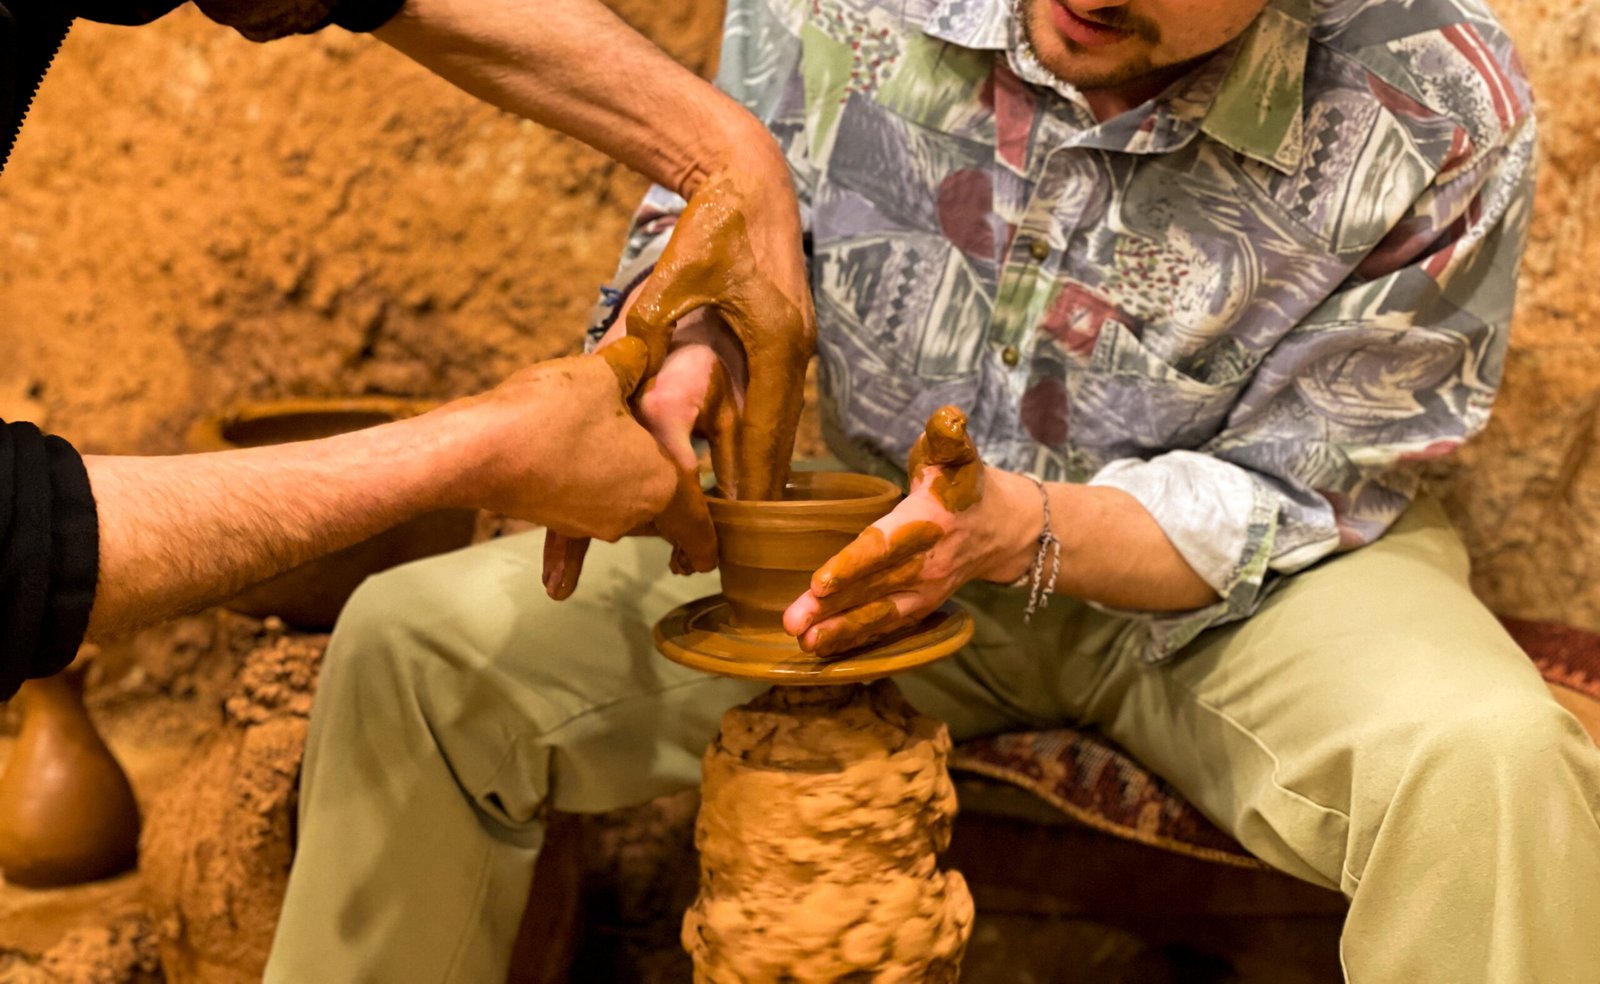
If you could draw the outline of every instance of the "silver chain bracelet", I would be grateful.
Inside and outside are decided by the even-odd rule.
[[[1043,525],[1038,538],[1038,550],[1027,572],[1014,583],[1015,587],[1028,586],[1030,591],[1029,600],[1024,612],[1024,624],[1030,623],[1034,613],[1041,608],[1047,607],[1051,596],[1054,592],[1060,565],[1061,545],[1052,528],[1050,502],[1044,483],[1036,477],[1029,475],[1039,489],[1043,508]],[[1047,559],[1049,563],[1048,579],[1044,576]]]

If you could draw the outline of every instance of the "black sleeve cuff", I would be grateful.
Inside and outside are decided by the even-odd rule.
[[[299,0],[194,0],[202,11],[214,21],[232,27],[249,40],[263,42],[298,34],[314,33],[332,23],[354,31],[370,31],[382,26],[398,12],[405,0],[319,0],[315,2]]]
[[[10,698],[24,679],[49,676],[71,663],[84,637],[94,599],[98,570],[98,518],[82,457],[65,441],[41,434],[31,423],[0,425],[0,640],[4,640],[4,653],[0,660],[0,699]]]
[[[214,21],[234,28],[250,40],[267,41],[295,34],[312,33],[332,23],[355,32],[368,32],[382,26],[398,12],[405,0],[323,0],[316,2],[301,0],[196,0],[197,5]],[[140,25],[152,22],[180,5],[183,0],[77,0],[69,9],[77,16],[100,22],[125,25]]]
[[[344,0],[337,5],[333,17],[333,23],[347,30],[355,32],[369,32],[380,28],[395,16],[404,4],[405,0]]]

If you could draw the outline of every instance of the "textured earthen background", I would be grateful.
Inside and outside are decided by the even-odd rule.
[[[444,397],[487,386],[521,363],[575,350],[596,287],[607,275],[642,180],[575,143],[478,105],[378,43],[336,32],[256,47],[186,9],[145,30],[80,25],[54,67],[0,187],[0,419],[33,419],[94,451],[176,452],[191,421],[238,399],[368,392]],[[134,877],[40,898],[0,889],[0,982],[158,981],[157,958],[224,980],[261,960],[287,856],[287,826],[315,652],[277,632],[212,614],[182,621],[106,649],[90,677],[89,706],[131,774],[150,823],[145,856],[182,854],[180,862]],[[1600,297],[1600,167],[1600,0],[1497,0],[1542,98],[1543,177],[1503,396],[1490,431],[1435,476],[1472,545],[1480,590],[1500,612],[1600,628]],[[709,64],[720,13],[716,0],[619,0],[622,14],[693,66]],[[628,824],[602,828],[597,853],[626,860],[657,835]],[[666,825],[683,834],[687,811]]]
[[[641,180],[581,145],[477,104],[377,42],[335,31],[263,46],[251,45],[185,7],[154,27],[134,30],[87,25],[75,29],[36,105],[0,192],[0,416],[34,418],[92,450],[173,452],[193,417],[242,397],[368,392],[450,396],[488,385],[518,364],[575,350],[585,313],[610,266]],[[1481,591],[1504,612],[1600,626],[1600,395],[1600,296],[1592,280],[1600,256],[1600,113],[1600,4],[1593,0],[1501,0],[1497,5],[1521,48],[1542,103],[1544,164],[1541,191],[1504,393],[1492,429],[1443,473],[1441,488],[1474,547]],[[693,66],[710,60],[720,14],[715,0],[621,1],[622,14]]]

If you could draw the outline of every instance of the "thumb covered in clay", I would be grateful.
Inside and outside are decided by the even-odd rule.
[[[980,500],[983,488],[984,466],[976,446],[968,432],[966,416],[958,407],[946,405],[931,415],[922,434],[912,448],[908,462],[908,473],[914,488],[923,483],[931,482],[930,492],[947,508],[954,512],[964,511]]]
[[[620,398],[625,401],[632,397],[649,370],[649,347],[640,339],[624,335],[593,354],[605,361],[617,377],[620,390]]]

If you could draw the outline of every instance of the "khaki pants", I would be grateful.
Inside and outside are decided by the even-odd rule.
[[[1421,502],[1381,542],[1297,576],[1247,622],[1203,634],[1175,663],[1152,670],[1131,660],[1126,622],[1061,598],[1024,628],[1019,592],[976,585],[961,595],[979,622],[974,643],[948,661],[896,678],[909,699],[963,737],[1072,722],[1096,726],[1174,784],[1250,850],[1283,871],[1344,892],[1352,901],[1341,948],[1347,978],[1357,984],[1595,984],[1600,974],[1600,757],[1574,719],[1552,700],[1532,666],[1468,589],[1466,553],[1435,504]],[[540,845],[545,810],[598,811],[637,803],[697,783],[699,759],[724,710],[762,688],[681,668],[654,653],[649,627],[672,606],[718,590],[715,576],[671,578],[660,542],[595,545],[577,596],[556,605],[540,589],[541,537],[519,536],[398,569],[367,582],[348,607],[326,656],[302,780],[300,844],[266,980],[302,984],[502,981]]]

